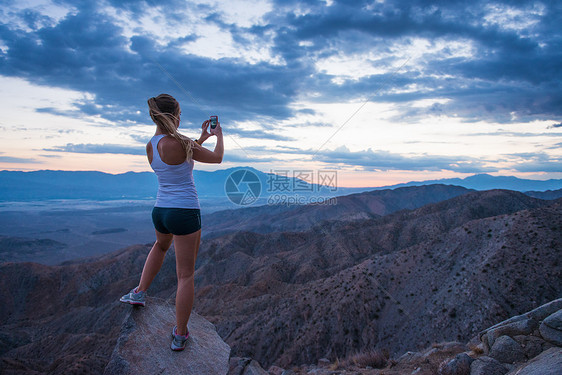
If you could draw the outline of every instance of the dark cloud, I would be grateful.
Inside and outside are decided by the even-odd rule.
[[[237,128],[229,128],[225,129],[225,134],[229,134],[228,133],[236,135],[242,138],[253,138],[273,140],[280,141],[291,141],[296,139],[293,137],[277,134],[276,134],[259,129],[255,130],[245,130]]]
[[[562,142],[560,142],[556,143],[556,144],[552,146],[547,148],[548,149],[553,149],[557,150],[562,149]]]
[[[553,133],[545,132],[541,133],[519,132],[515,132],[499,130],[495,132],[470,133],[462,134],[460,135],[465,136],[498,136],[505,137],[503,136],[518,137],[562,137],[562,133]]]
[[[167,48],[172,49],[176,49],[182,47],[191,42],[193,42],[200,38],[201,37],[195,34],[189,34],[172,40],[167,44]]]
[[[235,121],[259,118],[266,119],[291,117],[293,112],[288,105],[293,99],[299,88],[298,73],[285,66],[273,65],[264,62],[253,64],[237,59],[212,59],[184,53],[176,48],[178,43],[194,40],[197,36],[189,35],[175,40],[166,46],[156,43],[156,35],[136,35],[129,39],[123,36],[123,31],[114,19],[91,8],[82,7],[75,13],[70,13],[56,25],[43,27],[30,31],[0,25],[0,40],[9,48],[0,56],[0,66],[3,75],[22,77],[34,83],[67,88],[93,94],[95,99],[74,103],[81,112],[88,115],[99,115],[111,121],[122,122],[126,120],[147,122],[146,99],[165,91],[172,94],[181,102],[185,115],[203,119],[212,112],[220,112],[224,118]],[[190,95],[196,99],[197,103],[191,102]]]
[[[0,162],[3,163],[27,164],[28,163],[37,164],[42,162],[32,158],[22,158],[16,157],[4,156],[0,155]]]
[[[299,10],[299,16],[293,12],[294,3],[278,2],[271,19],[278,22],[282,17],[288,33],[295,41],[307,40],[312,41],[322,47],[329,45],[358,45],[364,48],[369,48],[368,42],[384,42],[383,38],[395,42],[398,38],[416,36],[432,39],[445,37],[452,40],[463,38],[475,41],[485,46],[496,49],[507,49],[511,51],[529,52],[537,46],[537,42],[529,38],[524,38],[512,31],[496,25],[484,25],[485,8],[490,3],[484,0],[471,2],[461,1],[430,2],[423,0],[413,1],[407,0],[376,3],[369,1],[335,1],[332,6],[326,6],[320,2],[296,2],[308,11]],[[522,1],[515,5],[520,10],[525,11],[534,6],[536,2]],[[558,11],[557,6],[551,4],[548,11]],[[505,1],[503,5],[510,6],[514,6],[513,2]],[[285,12],[279,12],[284,5]],[[496,6],[503,4],[499,1]]]
[[[82,153],[89,154],[116,154],[139,155],[145,155],[145,149],[144,145],[134,146],[111,144],[75,144],[69,143],[63,146],[57,146],[50,148],[44,148],[43,151],[56,152]],[[272,150],[264,147],[254,146],[252,147],[243,148],[233,152],[225,154],[224,161],[248,162],[255,161],[255,162],[278,161],[283,161],[283,159],[267,156],[256,156],[254,151],[261,153]],[[136,140],[147,139],[144,137],[139,137],[131,136]],[[237,143],[241,143],[239,139]]]
[[[49,154],[40,154],[39,156],[47,158],[61,158],[61,155]]]
[[[121,126],[137,123],[149,123],[146,107],[147,98],[165,92],[175,95],[182,105],[184,116],[197,124],[210,114],[219,113],[227,124],[247,120],[257,120],[264,124],[264,131],[253,136],[281,140],[290,140],[273,134],[277,122],[301,113],[312,114],[311,110],[294,110],[293,102],[302,99],[324,102],[347,102],[367,99],[398,104],[399,113],[395,121],[414,122],[426,116],[451,116],[471,121],[488,120],[503,122],[543,120],[562,121],[562,115],[562,5],[557,2],[544,2],[542,13],[532,14],[538,3],[531,1],[451,1],[399,0],[382,2],[362,1],[334,1],[330,7],[324,1],[308,0],[275,1],[273,11],[258,25],[243,27],[226,22],[224,14],[208,5],[196,5],[177,0],[163,1],[112,1],[108,2],[120,13],[134,18],[153,10],[155,20],[164,20],[172,25],[192,20],[192,12],[204,10],[206,22],[215,24],[241,46],[251,43],[263,43],[282,64],[265,62],[250,63],[238,58],[213,59],[186,53],[182,47],[202,37],[195,34],[181,35],[162,45],[160,35],[142,34],[126,37],[118,21],[98,8],[98,3],[85,1],[61,2],[74,10],[57,23],[34,10],[24,10],[19,13],[21,28],[14,23],[0,24],[0,60],[1,75],[21,77],[37,84],[67,88],[94,95],[75,103],[77,112],[70,114],[100,116]],[[334,84],[334,75],[316,71],[315,62],[325,57],[357,55],[368,52],[375,57],[369,63],[387,72]],[[409,44],[416,38],[425,38],[432,47],[443,45],[444,49],[424,55],[397,71],[396,67],[408,58],[394,56],[396,49]],[[503,8],[512,8],[521,13],[517,21],[533,20],[524,27],[514,29],[512,20],[502,24],[485,21],[485,16],[495,6],[498,14],[509,15]],[[449,99],[446,103],[421,108],[411,105],[419,99]],[[454,44],[471,46],[471,56],[458,56],[453,54]],[[55,108],[42,108],[45,112],[58,113]],[[406,86],[416,90],[404,91]]]
[[[525,159],[524,161],[515,163],[511,166],[512,169],[521,172],[539,172],[562,173],[562,158],[549,155],[545,153],[539,153],[533,154],[527,153],[525,154],[513,154],[510,156],[517,156]]]
[[[129,146],[110,144],[75,144],[69,143],[64,146],[56,146],[52,148],[44,148],[43,151],[60,152],[78,153],[93,154],[117,154],[140,155],[145,155],[146,152],[144,147],[134,146]]]
[[[307,127],[319,128],[326,127],[331,127],[334,125],[333,124],[322,122],[311,122],[307,121],[305,122],[299,123],[285,124],[284,127],[296,128]]]
[[[24,23],[28,28],[33,29],[37,29],[46,25],[51,25],[55,23],[53,19],[38,12],[38,11],[30,9],[25,9],[18,13],[20,17],[24,22]]]
[[[475,173],[494,172],[498,169],[486,165],[486,160],[462,156],[440,156],[436,155],[406,156],[401,154],[378,150],[374,151],[370,149],[359,151],[350,151],[345,145],[332,150],[302,150],[300,153],[311,156],[313,160],[336,165],[359,166],[366,170],[377,170],[381,171],[396,170],[423,171],[438,171],[447,170],[462,173]]]
[[[535,161],[531,162],[527,162],[518,164],[511,168],[519,172],[537,172],[558,173],[562,173],[562,161],[554,162],[550,162]]]
[[[151,137],[151,136],[135,134],[128,134],[131,138],[137,142],[142,144],[146,144],[150,141]]]
[[[562,59],[562,30],[556,25],[562,22],[561,4],[553,2],[542,4],[545,8],[542,15],[526,15],[538,4],[531,1],[508,2],[460,1],[397,1],[378,3],[363,1],[336,1],[329,8],[318,2],[280,2],[275,10],[271,16],[271,22],[282,24],[278,31],[275,48],[287,61],[311,59],[339,54],[356,53],[362,50],[385,53],[397,43],[407,43],[410,38],[426,38],[432,43],[471,43],[475,52],[469,57],[447,56],[447,48],[438,55],[422,59],[420,65],[408,66],[380,90],[380,95],[371,98],[376,101],[403,102],[401,121],[416,120],[423,116],[439,114],[477,120],[483,119],[504,122],[549,119],[562,117],[562,87],[561,83]],[[341,97],[371,97],[378,83],[385,79],[384,75],[369,76],[340,85],[333,85],[331,76],[319,74],[312,83],[317,92],[326,94],[320,99],[329,100]],[[518,20],[523,22],[534,17],[537,22],[519,30],[510,27],[514,23],[510,21],[505,25],[484,22],[486,11],[495,8],[502,16],[509,12],[499,8],[511,7],[523,13]],[[410,106],[410,101],[429,98],[449,98],[449,103],[421,109]],[[414,84],[420,88],[412,93],[393,93],[394,88],[401,88],[408,84]],[[298,16],[290,10],[296,3],[301,6]],[[308,41],[311,45],[303,46],[301,41]],[[387,63],[383,61],[380,67],[387,68]]]

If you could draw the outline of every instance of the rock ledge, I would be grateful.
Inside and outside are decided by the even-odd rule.
[[[148,297],[146,307],[123,306],[131,311],[124,321],[117,343],[109,362],[104,371],[104,375],[133,374],[137,375],[170,374],[187,374],[212,375],[227,374],[229,370],[229,362],[230,348],[220,337],[212,324],[193,311],[188,324],[190,335],[185,351],[175,352],[170,349],[171,337],[171,332],[175,324],[175,307],[172,302],[158,298]]]

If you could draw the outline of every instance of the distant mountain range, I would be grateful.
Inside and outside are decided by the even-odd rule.
[[[129,172],[115,175],[96,171],[62,171],[42,170],[29,172],[17,171],[0,171],[0,201],[28,201],[50,199],[80,199],[103,200],[126,199],[155,199],[158,188],[157,176],[151,172]],[[294,186],[298,186],[298,193],[302,195],[309,195],[314,192],[329,196],[342,195],[360,191],[371,190],[373,188],[339,188],[335,190],[331,188],[316,184],[311,184],[300,179],[289,176],[285,178],[271,173],[265,173],[250,167],[237,167],[210,172],[208,171],[194,170],[194,178],[199,197],[203,199],[217,198],[226,200],[225,183],[230,175],[239,170],[248,170],[257,176],[261,184],[261,198],[255,204],[265,204],[269,195],[281,192],[279,185],[288,187],[289,192],[295,191]]]
[[[562,179],[537,180],[523,179],[511,176],[494,176],[486,174],[478,174],[462,179],[458,178],[440,179],[436,180],[416,181],[388,186],[385,188],[392,188],[408,186],[417,186],[435,184],[441,184],[461,186],[469,189],[480,190],[503,189],[525,192],[530,191],[538,191],[557,190],[562,189]]]
[[[42,170],[33,172],[13,171],[0,171],[0,201],[27,201],[51,199],[80,199],[103,200],[126,199],[154,199],[157,191],[157,178],[153,172],[129,172],[116,175],[92,171],[60,171]],[[266,204],[268,198],[275,194],[299,195],[304,196],[320,195],[325,197],[346,195],[366,191],[388,189],[400,187],[437,184],[454,185],[476,190],[505,189],[524,192],[529,191],[541,192],[562,189],[562,179],[540,180],[529,180],[506,176],[497,177],[485,174],[474,175],[463,179],[458,178],[411,182],[389,186],[355,188],[339,187],[335,189],[325,186],[314,184],[289,176],[283,181],[284,177],[270,173],[265,173],[250,167],[237,167],[212,172],[195,170],[194,177],[200,199],[215,199],[228,201],[225,191],[225,183],[230,175],[238,170],[245,169],[255,173],[261,182],[261,198],[252,205]],[[280,181],[285,183],[286,191],[275,187]],[[551,198],[560,196],[560,193],[551,194]]]

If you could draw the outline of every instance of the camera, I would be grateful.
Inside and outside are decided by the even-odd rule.
[[[210,122],[211,120],[210,127],[211,129],[215,129],[218,123],[218,116],[210,116]]]

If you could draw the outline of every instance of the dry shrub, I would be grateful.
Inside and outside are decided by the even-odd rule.
[[[334,370],[338,370],[343,368],[342,361],[338,358],[336,358],[336,361],[328,366],[328,369],[334,371]]]
[[[389,354],[387,350],[370,350],[368,351],[355,354],[350,358],[349,357],[348,362],[360,367],[365,367],[369,366],[375,368],[383,368],[388,364]]]
[[[484,350],[483,349],[480,345],[470,344],[469,343],[468,347],[474,354],[479,356],[480,355],[484,354]]]
[[[484,353],[484,352],[483,348],[479,347],[475,347],[473,348],[472,349],[473,353],[477,355],[485,354]]]

